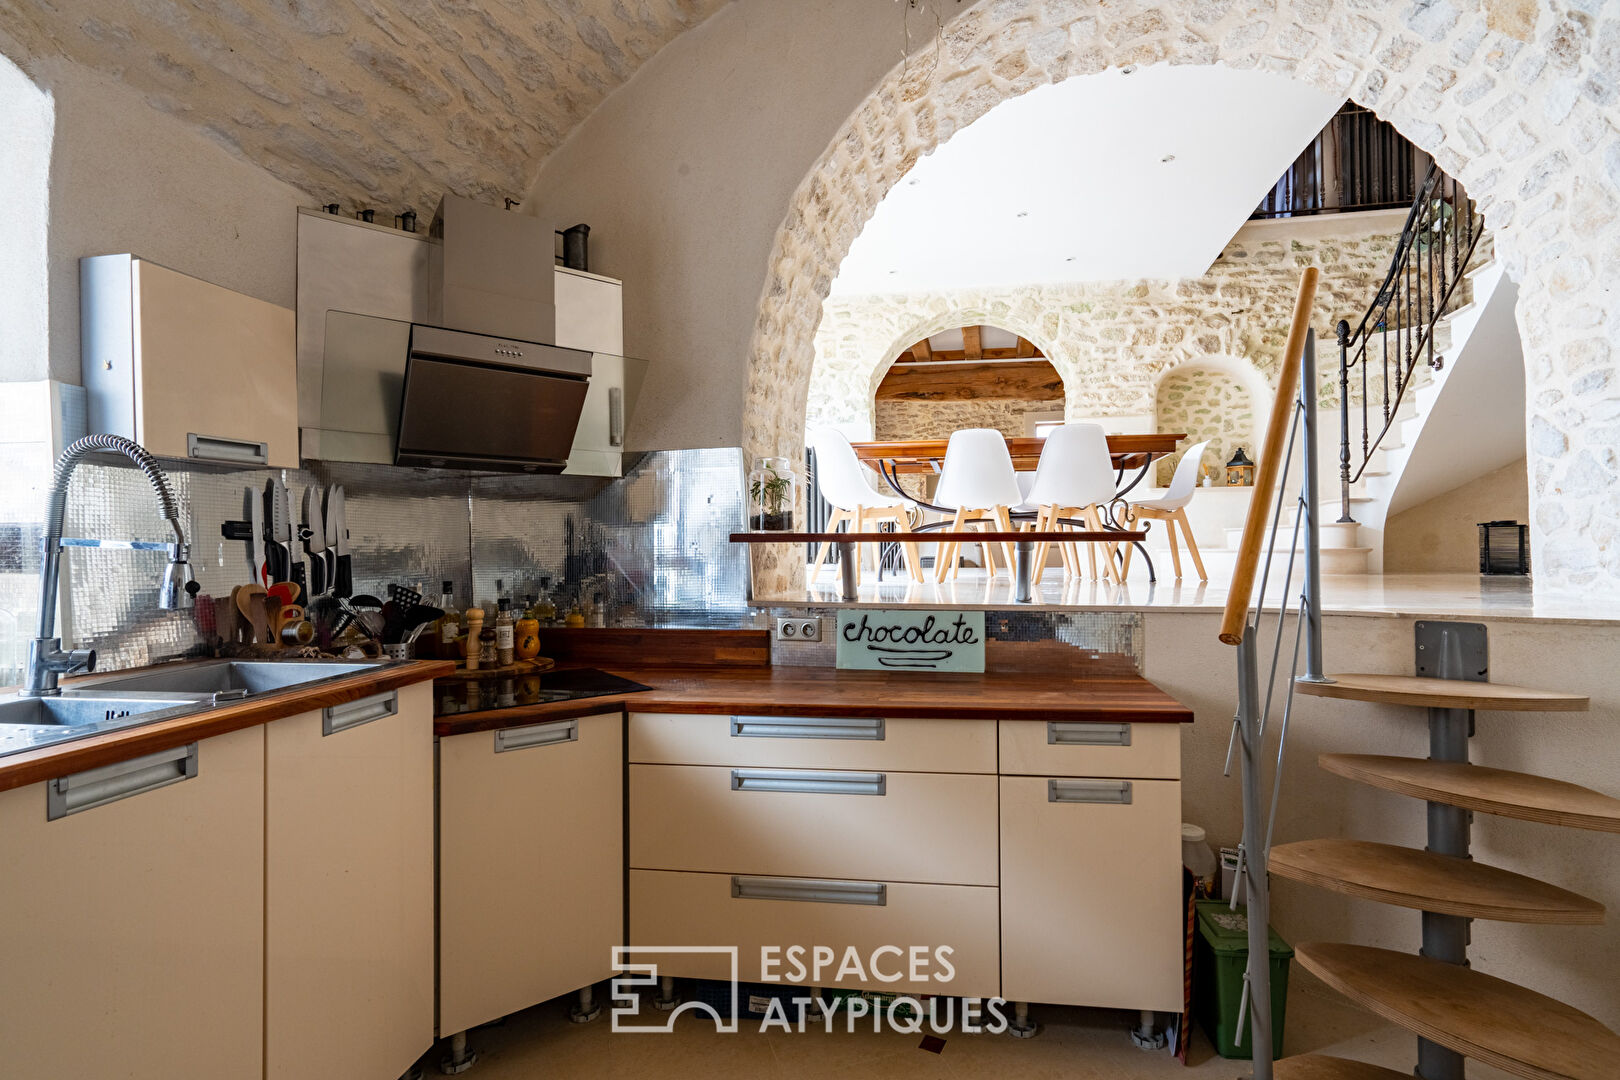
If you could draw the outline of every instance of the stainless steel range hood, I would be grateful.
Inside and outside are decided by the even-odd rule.
[[[400,465],[557,473],[566,467],[587,392],[592,360],[589,353],[479,334],[412,325],[402,390],[394,462]]]

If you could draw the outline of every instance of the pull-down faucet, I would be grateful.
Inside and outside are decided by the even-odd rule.
[[[160,609],[190,609],[197,589],[188,564],[188,547],[168,478],[153,457],[136,442],[114,435],[100,434],[81,438],[66,448],[56,462],[48,503],[41,572],[38,635],[30,642],[27,683],[19,694],[32,697],[59,695],[58,676],[95,669],[95,650],[62,651],[60,638],[54,635],[61,551],[65,547],[93,547],[167,551],[169,562],[159,589]],[[96,452],[120,452],[138,466],[151,484],[163,515],[175,535],[172,542],[122,541],[66,538],[62,536],[69,482],[76,466],[83,457]]]

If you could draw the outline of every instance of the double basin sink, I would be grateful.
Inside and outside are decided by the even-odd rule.
[[[400,665],[405,661],[365,662],[331,661],[262,661],[222,660],[169,665],[68,684],[59,696],[31,698],[17,696],[0,698],[0,756],[120,729],[207,711],[239,700],[309,686],[354,675],[381,671]]]

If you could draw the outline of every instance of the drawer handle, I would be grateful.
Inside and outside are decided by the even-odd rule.
[[[329,707],[323,710],[323,735],[328,736],[398,713],[398,691],[391,691],[350,702]]]
[[[609,444],[613,447],[622,447],[624,443],[624,418],[623,389],[617,386],[608,388],[609,436]]]
[[[189,458],[237,463],[263,465],[268,464],[268,443],[255,441],[187,433],[187,454]]]
[[[743,737],[885,741],[885,718],[837,717],[768,717],[739,715],[731,718],[731,737]]]
[[[770,877],[748,877],[734,875],[731,879],[731,896],[736,899],[768,900],[886,906],[886,883],[872,882]]]
[[[494,732],[494,752],[498,753],[563,744],[578,741],[579,719],[570,719],[515,728],[501,729]]]
[[[101,806],[189,779],[198,775],[198,743],[191,744],[55,779],[47,785],[47,820],[56,820],[75,813]]]
[[[1131,724],[1125,723],[1047,722],[1047,740],[1049,745],[1110,746],[1127,747],[1131,745]]]
[[[1048,802],[1108,804],[1132,804],[1132,781],[1057,779],[1048,779]]]
[[[886,792],[886,774],[866,772],[754,769],[733,769],[731,773],[731,789],[735,791],[761,791],[884,796]]]

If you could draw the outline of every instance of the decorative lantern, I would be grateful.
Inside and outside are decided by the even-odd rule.
[[[1255,466],[1245,453],[1244,449],[1240,445],[1231,459],[1226,464],[1225,469],[1226,485],[1230,487],[1247,486],[1253,486]]]

